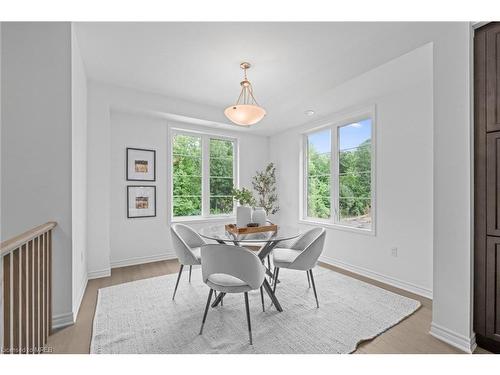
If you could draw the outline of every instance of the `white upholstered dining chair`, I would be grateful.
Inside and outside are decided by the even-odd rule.
[[[180,264],[180,268],[172,299],[174,300],[184,266],[189,265],[189,283],[191,280],[192,265],[201,265],[201,254],[200,256],[201,247],[207,243],[200,237],[198,233],[188,226],[181,224],[173,224],[171,227],[171,232],[173,247]]]
[[[222,244],[211,244],[202,246],[201,251],[202,278],[204,283],[208,285],[210,289],[200,331],[202,335],[213,292],[218,291],[224,293],[243,293],[245,301],[246,313],[250,345],[253,344],[248,296],[248,292],[260,288],[261,294],[261,298],[263,298],[262,285],[265,275],[265,268],[258,257],[251,251],[242,247]]]
[[[308,280],[312,285],[318,309],[319,304],[312,270],[315,266],[319,257],[323,250],[326,233],[325,228],[314,228],[306,232],[301,236],[288,248],[275,248],[273,252],[274,276],[273,289],[276,290],[277,282],[280,268],[293,269],[293,270],[306,271],[308,276]]]

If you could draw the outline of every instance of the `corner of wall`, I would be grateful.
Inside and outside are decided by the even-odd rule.
[[[88,280],[87,269],[87,184],[87,131],[88,127],[87,118],[87,78],[83,58],[79,48],[75,25],[71,22],[71,89],[72,153],[72,314],[75,321],[78,313]]]
[[[75,322],[73,313],[69,312],[67,313],[59,314],[53,316],[52,324],[52,328],[55,329],[60,329],[71,325]]]
[[[110,239],[109,235],[110,223],[109,213],[110,209],[109,205],[110,183],[109,173],[110,169],[110,116],[108,92],[100,83],[88,79],[87,93],[88,95],[87,104],[87,224],[87,271],[88,279],[110,276]],[[91,144],[93,152],[88,152]]]
[[[73,323],[76,322],[77,318],[80,308],[86,289],[88,282],[88,275],[86,271],[79,284],[80,286],[78,294],[76,297],[76,303],[73,308],[72,314],[73,318]]]
[[[467,337],[459,334],[451,330],[437,324],[433,322],[431,325],[431,329],[429,333],[434,337],[455,347],[467,353],[473,353],[477,346],[475,339],[475,335],[472,335],[472,337]]]
[[[433,285],[435,298],[433,302],[431,334],[437,338],[467,352],[473,351],[475,343],[472,321],[472,298],[473,294],[472,249],[473,234],[471,208],[473,204],[471,186],[473,171],[471,164],[472,145],[471,122],[472,49],[470,24],[466,22],[446,24],[446,29],[435,39],[434,52],[434,77],[433,103],[434,109],[434,161],[433,200],[434,204],[433,223],[434,228],[433,259]],[[450,142],[449,134],[453,134],[453,142]]]

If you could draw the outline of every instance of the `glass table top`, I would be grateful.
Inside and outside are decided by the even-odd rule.
[[[212,225],[204,227],[198,230],[198,232],[202,237],[213,240],[220,240],[230,242],[267,242],[282,241],[292,239],[298,237],[301,233],[301,229],[291,226],[278,226],[278,230],[275,232],[264,232],[248,234],[241,234],[237,235],[226,230],[225,225]]]

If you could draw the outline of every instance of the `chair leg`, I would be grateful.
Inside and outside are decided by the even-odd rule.
[[[252,338],[251,323],[250,318],[250,314],[248,297],[248,293],[246,291],[244,294],[245,299],[246,311],[247,320],[249,336],[250,345],[253,345]]]
[[[268,264],[268,268],[270,272],[271,270],[271,266],[270,255],[268,255],[267,258]],[[270,278],[269,282],[273,282],[272,281],[271,279],[272,279],[270,275],[269,280]]]
[[[212,289],[210,289],[209,293],[205,310],[204,314],[200,331],[200,335],[202,334],[208,311],[209,309],[212,296],[212,293],[215,291]]]
[[[309,271],[306,271],[308,283],[308,287],[311,288],[311,284],[310,280]]]
[[[190,265],[189,268],[189,284],[191,281],[191,277],[192,269],[192,265]]]
[[[178,286],[180,280],[184,265],[180,265],[180,267],[177,280],[175,287],[174,292],[172,299],[173,301],[175,298],[175,297]]]
[[[218,299],[217,298],[217,293],[214,289],[214,300]],[[222,298],[220,302],[221,306],[223,306],[223,300]]]
[[[314,280],[313,275],[312,269],[310,270],[309,270],[311,282],[312,282],[313,289],[316,301],[317,307],[318,308],[319,308],[319,304],[317,294]]]
[[[277,267],[275,267],[274,282],[273,289],[273,293],[275,293],[277,284],[278,276],[279,272],[279,268]]]
[[[263,288],[261,285],[260,289],[261,299],[263,312],[265,312],[264,296],[263,292]]]

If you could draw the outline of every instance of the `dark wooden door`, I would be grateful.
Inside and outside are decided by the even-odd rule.
[[[487,162],[486,169],[487,173],[486,180],[486,192],[487,204],[486,208],[487,214],[487,235],[494,236],[500,236],[500,167],[500,132],[487,133],[487,141],[486,148]]]
[[[500,341],[500,237],[495,237],[489,236],[487,241],[486,264],[486,336],[490,339]]]
[[[486,119],[487,131],[500,131],[500,59],[497,57],[500,52],[500,25],[496,24],[488,25],[489,27],[485,35],[486,37]]]
[[[474,201],[475,210],[474,217],[474,330],[476,334],[476,340],[479,345],[491,351],[500,352],[500,23],[494,22],[475,30],[474,43],[474,129],[475,146]]]

